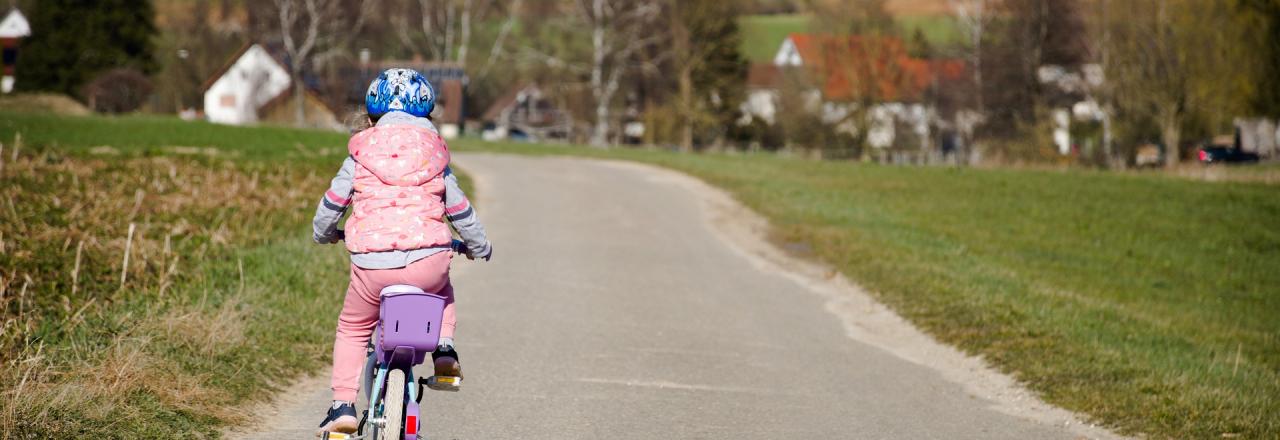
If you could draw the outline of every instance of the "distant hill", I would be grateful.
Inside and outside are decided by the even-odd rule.
[[[888,0],[886,3],[886,8],[889,12],[899,16],[904,15],[950,15],[951,9],[948,0]]]
[[[187,26],[190,26],[191,18],[196,6],[195,2],[188,0],[152,0],[156,13],[156,24],[162,31],[175,30],[180,30]],[[209,25],[217,27],[232,27],[245,28],[248,24],[248,12],[245,0],[210,0],[209,5]]]
[[[904,36],[909,37],[919,28],[931,45],[942,47],[958,43],[960,39],[960,32],[946,0],[891,0],[885,5],[895,17],[902,29]],[[775,55],[785,37],[790,34],[808,32],[811,28],[812,16],[807,14],[778,14],[774,15],[751,15],[742,17],[739,22],[743,37],[741,51],[750,62],[767,62]]]
[[[791,33],[802,33],[810,30],[811,16],[804,14],[780,14],[778,15],[754,15],[742,17],[739,22],[743,38],[741,50],[746,59],[752,62],[766,62],[772,59],[777,52],[784,38]]]

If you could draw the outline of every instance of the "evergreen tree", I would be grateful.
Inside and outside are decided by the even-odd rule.
[[[157,31],[153,22],[154,10],[150,0],[98,0],[89,2],[78,0],[40,0],[27,11],[33,33],[23,44],[20,69],[22,77],[17,86],[22,90],[36,90],[76,94],[81,86],[103,71],[119,67],[132,68],[149,75],[156,70],[157,64],[153,56],[153,38]]]
[[[747,65],[740,51],[741,37],[737,21],[736,7],[732,3],[715,0],[682,0],[673,2],[672,33],[672,47],[674,64],[676,68],[676,105],[680,114],[680,144],[685,150],[692,149],[694,143],[705,144],[718,141],[738,117],[738,108],[744,96]]]

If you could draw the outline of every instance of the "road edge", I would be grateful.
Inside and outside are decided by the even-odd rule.
[[[643,170],[681,186],[694,195],[702,206],[703,221],[716,236],[757,268],[780,274],[826,299],[824,309],[840,321],[848,338],[876,347],[904,360],[932,369],[949,381],[962,386],[967,393],[986,402],[988,408],[1012,416],[1063,429],[1077,436],[1093,439],[1128,439],[1088,420],[1086,416],[1047,403],[1011,376],[997,370],[980,357],[967,354],[952,346],[936,340],[875,299],[867,290],[826,264],[797,256],[779,247],[769,239],[770,222],[762,216],[739,202],[728,192],[682,172],[656,165],[622,160],[573,157],[573,159],[598,161],[620,167]]]

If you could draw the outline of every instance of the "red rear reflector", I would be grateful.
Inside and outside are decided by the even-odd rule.
[[[1202,151],[1199,151],[1199,160],[1203,162],[1207,160],[1207,154],[1204,150],[1200,150]]]
[[[405,434],[410,435],[416,435],[418,427],[418,417],[410,415],[406,416],[405,427]]]

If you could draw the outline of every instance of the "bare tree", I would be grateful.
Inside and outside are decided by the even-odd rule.
[[[488,56],[484,65],[476,77],[479,80],[487,76],[490,70],[499,57],[504,51],[504,46],[506,38],[510,35],[516,24],[521,10],[522,0],[514,0],[508,6],[507,17],[500,29],[498,34],[490,48]]]
[[[286,52],[294,89],[296,108],[296,124],[305,125],[305,87],[302,74],[306,69],[322,63],[345,50],[350,37],[356,34],[365,22],[367,8],[362,0],[355,7],[342,0],[272,0],[271,8],[278,20],[278,32]],[[358,12],[353,16],[351,9]]]
[[[1111,0],[1100,0],[1094,4],[1088,17],[1090,29],[1088,33],[1094,38],[1089,48],[1093,51],[1092,58],[1097,64],[1103,79],[1102,83],[1096,85],[1090,84],[1089,93],[1090,97],[1098,101],[1102,116],[1102,136],[1101,143],[1104,165],[1113,168],[1118,168],[1124,165],[1123,156],[1115,154],[1114,139],[1115,91],[1113,82],[1106,79],[1110,76],[1107,69],[1111,66],[1112,46],[1112,37],[1110,21]]]
[[[521,48],[521,57],[549,67],[562,89],[584,88],[590,92],[590,112],[594,115],[588,142],[593,146],[602,147],[609,145],[615,99],[625,77],[651,70],[658,64],[656,60],[670,56],[661,43],[668,37],[666,32],[655,32],[662,9],[661,0],[576,0],[574,20],[549,20],[542,24],[548,26],[545,30],[553,38],[541,38]],[[590,47],[583,48],[576,44],[582,33],[590,34]],[[641,53],[651,48],[653,53]],[[563,78],[577,78],[569,82]]]
[[[1166,147],[1165,164],[1171,166],[1179,162],[1184,129],[1191,121],[1213,129],[1229,127],[1232,116],[1246,111],[1248,92],[1247,68],[1239,60],[1248,58],[1247,48],[1237,43],[1247,28],[1232,22],[1234,10],[1227,5],[1215,2],[1182,2],[1163,0],[1133,0],[1106,5],[1115,9],[1106,10],[1110,34],[1106,72],[1118,108],[1132,122],[1148,118],[1159,128],[1159,135]],[[1205,28],[1215,32],[1201,32]]]
[[[436,60],[452,61],[465,69],[471,67],[470,59],[473,42],[473,23],[487,21],[504,10],[506,15],[489,49],[483,66],[475,78],[479,79],[487,76],[494,63],[504,54],[506,41],[518,22],[523,0],[492,0],[477,2],[473,0],[446,0],[442,1],[418,0],[416,6],[408,5],[401,9],[401,13],[391,19],[391,24],[397,37],[404,46],[416,50],[423,48],[425,53],[416,54]],[[416,24],[409,24],[412,17],[417,17]]]
[[[485,105],[513,86],[508,80],[519,79],[519,74],[513,69],[494,69],[495,65],[511,59],[508,49],[513,32],[517,32],[522,16],[523,0],[384,0],[389,8],[385,21],[389,36],[400,40],[399,49],[407,52],[418,60],[425,59],[438,63],[448,63],[464,72],[467,79],[463,99],[467,106],[474,104]]]
[[[401,43],[417,52],[420,48],[426,53],[415,53],[434,60],[445,61],[455,61],[465,66],[469,52],[472,24],[473,20],[484,20],[484,13],[490,9],[484,5],[477,9],[474,4],[474,0],[418,0],[415,7],[409,4],[391,22]],[[416,23],[411,24],[412,18],[416,18]]]
[[[660,31],[647,36],[643,34],[659,15],[660,7],[655,1],[601,0],[579,0],[580,11],[591,29],[592,50],[590,66],[590,88],[595,107],[595,120],[590,139],[591,146],[602,147],[607,145],[610,128],[611,109],[623,75],[631,69],[631,59],[637,52],[662,38]]]
[[[975,92],[975,109],[980,114],[985,113],[985,104],[983,98],[982,58],[983,40],[987,27],[993,16],[990,6],[990,0],[948,0],[950,5],[958,20],[962,31],[969,40],[969,57],[972,68],[973,84]]]

